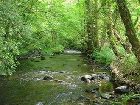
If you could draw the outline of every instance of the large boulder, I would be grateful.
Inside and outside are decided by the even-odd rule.
[[[116,88],[115,87],[115,91],[114,89],[115,93],[120,94],[128,93],[129,91],[129,90],[128,86],[120,86]]]

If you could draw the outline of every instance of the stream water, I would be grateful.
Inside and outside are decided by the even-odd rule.
[[[110,82],[104,81],[98,81],[91,83],[85,83],[80,80],[81,76],[96,73],[101,73],[106,72],[105,70],[101,70],[96,68],[94,68],[86,62],[86,60],[81,57],[80,53],[76,53],[78,54],[64,54],[52,56],[46,56],[45,60],[36,59],[32,60],[27,60],[21,61],[16,73],[13,75],[9,77],[1,77],[0,80],[0,105],[112,105],[112,99],[108,99],[108,94],[104,94],[104,96],[101,96],[101,91],[105,92],[104,93],[113,91],[112,90],[112,85]],[[46,75],[52,77],[54,78],[51,80],[43,80],[43,79]],[[102,83],[109,84],[108,86],[102,88],[98,88]]]

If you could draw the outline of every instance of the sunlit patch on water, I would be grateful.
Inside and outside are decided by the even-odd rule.
[[[64,53],[69,54],[81,54],[81,52],[80,51],[72,50],[65,50]]]

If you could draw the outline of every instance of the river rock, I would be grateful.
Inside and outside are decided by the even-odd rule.
[[[102,92],[101,97],[105,99],[110,99],[112,96],[108,93],[103,93]]]
[[[61,71],[58,73],[65,73],[65,71]]]
[[[43,102],[39,102],[35,105],[44,105],[44,103]]]
[[[44,77],[43,80],[52,80],[54,78],[52,76],[48,76],[48,75]]]
[[[115,89],[115,93],[122,94],[130,92],[129,91],[128,86],[120,86],[116,88]]]
[[[64,82],[65,81],[56,79],[53,81],[60,83]]]
[[[106,73],[102,73],[98,75],[98,78],[102,80],[109,81],[110,81],[111,77],[107,74]]]
[[[78,103],[78,105],[86,105],[83,103]]]
[[[94,80],[98,79],[98,75],[97,74],[93,74],[92,73],[91,78],[90,80]]]
[[[92,76],[90,75],[85,75],[84,77],[87,79],[91,79]]]
[[[96,80],[101,80],[110,81],[111,80],[111,76],[105,73],[101,73],[97,74],[85,75],[81,77],[81,81],[83,81],[87,83],[89,83]]]
[[[87,83],[90,83],[91,81],[92,76],[90,75],[83,75],[85,76],[81,77],[81,81],[83,81]]]

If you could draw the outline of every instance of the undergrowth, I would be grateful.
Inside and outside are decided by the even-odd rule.
[[[102,47],[100,51],[96,50],[94,51],[93,56],[95,59],[97,63],[100,63],[106,65],[112,64],[111,63],[114,59],[115,61],[115,55],[112,50],[113,49],[108,48],[110,47],[104,46],[106,47]]]

